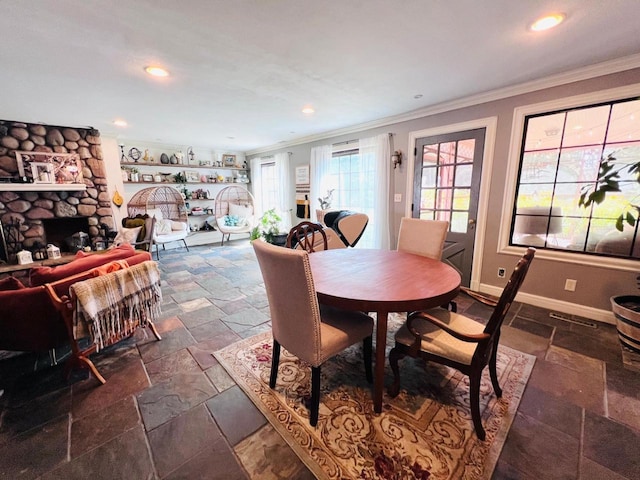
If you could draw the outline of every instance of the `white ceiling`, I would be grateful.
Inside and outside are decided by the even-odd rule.
[[[11,120],[73,126],[93,126],[106,135],[127,139],[245,151],[319,134],[530,81],[640,52],[640,0],[323,0],[127,0],[0,0],[0,118]],[[567,22],[553,30],[536,35],[526,28],[537,16],[556,11],[567,13]],[[143,72],[144,65],[159,64],[170,70],[172,76],[158,81]],[[312,105],[317,113],[307,116],[300,112],[304,105]],[[120,117],[130,124],[122,130],[111,123]]]

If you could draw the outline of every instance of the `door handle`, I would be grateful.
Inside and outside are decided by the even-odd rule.
[[[476,224],[476,220],[474,219],[469,219],[468,222],[469,227],[474,228],[475,224]]]

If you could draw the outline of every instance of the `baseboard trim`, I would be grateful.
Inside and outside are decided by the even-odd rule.
[[[516,297],[516,301],[568,314],[575,315],[604,323],[615,325],[615,317],[611,311],[594,308],[568,302],[525,293],[520,291]],[[498,296],[502,293],[502,289],[491,285],[481,284],[479,290],[480,292]]]

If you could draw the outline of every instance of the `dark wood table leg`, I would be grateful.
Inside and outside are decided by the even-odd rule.
[[[376,350],[375,367],[374,390],[373,398],[374,404],[374,411],[377,413],[381,413],[382,409],[382,400],[384,388],[384,376],[386,352],[386,340],[387,330],[388,312],[377,312],[376,337]]]

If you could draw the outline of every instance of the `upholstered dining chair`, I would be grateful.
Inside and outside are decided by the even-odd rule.
[[[318,250],[328,250],[328,240],[324,228],[321,224],[307,221],[302,221],[290,230],[286,240],[286,248],[293,248],[302,249],[310,253],[312,253]]]
[[[398,239],[398,245],[397,250],[439,260],[441,259],[445,241],[449,226],[449,221],[444,221],[403,217],[401,221]],[[447,307],[453,311],[457,311],[457,305],[455,301],[450,301]]]
[[[309,253],[304,250],[290,249],[274,246],[259,239],[252,242],[263,277],[271,315],[273,342],[273,349],[270,379],[270,387],[275,389],[277,378],[281,345],[301,360],[310,364],[312,369],[311,390],[310,425],[317,426],[319,411],[321,365],[327,360],[348,347],[363,340],[363,346],[366,376],[368,381],[372,383],[372,373],[371,366],[373,319],[361,312],[346,311],[319,305],[314,285],[309,262]]]
[[[403,217],[401,221],[398,239],[398,250],[439,260],[441,259],[445,240],[449,226],[449,222],[445,221],[421,219],[415,218]]]
[[[389,396],[396,397],[400,389],[399,360],[407,355],[453,367],[470,378],[470,404],[473,423],[477,435],[480,440],[485,440],[485,430],[482,426],[479,399],[481,377],[484,367],[488,365],[491,381],[497,397],[501,397],[502,391],[498,381],[496,366],[497,351],[502,323],[524,279],[535,254],[535,249],[530,247],[519,261],[498,301],[465,289],[465,291],[482,303],[494,307],[493,312],[486,325],[444,308],[437,308],[421,312],[414,312],[410,314],[407,321],[395,335],[395,347],[390,351],[389,360],[394,376],[393,384],[388,389]]]

